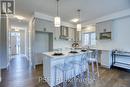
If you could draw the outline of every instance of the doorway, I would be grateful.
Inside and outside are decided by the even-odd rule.
[[[11,56],[15,55],[19,55],[20,53],[20,32],[11,32],[10,43],[10,52]]]
[[[25,49],[26,51],[26,35],[25,37],[26,33],[25,35],[25,29],[16,28],[12,28],[9,35],[9,56],[10,54],[9,58],[10,62],[13,58],[18,58],[16,56],[20,55],[25,56],[26,56]]]

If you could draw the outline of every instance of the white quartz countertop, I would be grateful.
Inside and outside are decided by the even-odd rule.
[[[79,50],[75,50],[79,53],[68,53],[71,51],[62,51],[63,55],[56,56],[52,55],[56,52],[46,52],[42,53],[42,54],[47,56],[51,58],[64,58],[70,56],[76,56],[84,53],[86,52],[82,52]],[[93,52],[91,51],[86,51],[89,52]]]

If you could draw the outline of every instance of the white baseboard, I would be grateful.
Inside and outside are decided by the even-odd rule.
[[[110,69],[110,66],[102,65],[100,66],[108,69]]]

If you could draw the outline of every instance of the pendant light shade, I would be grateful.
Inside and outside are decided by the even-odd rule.
[[[78,12],[79,22],[77,25],[77,31],[81,31],[82,27],[81,23],[80,22],[80,9],[78,9],[77,12]]]
[[[57,1],[57,15],[54,19],[54,26],[56,27],[60,27],[61,25],[61,18],[59,16],[59,10],[58,12],[59,8],[59,4],[58,6],[59,2],[59,0],[55,0]]]
[[[80,25],[82,24],[77,24],[77,31],[81,31],[82,26]]]
[[[60,17],[55,17],[54,19],[54,23],[55,27],[60,27],[61,25],[61,21]]]

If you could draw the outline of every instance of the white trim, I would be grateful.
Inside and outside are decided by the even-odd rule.
[[[105,21],[110,20],[116,19],[124,17],[130,16],[130,9],[126,9],[126,10],[121,11],[108,15],[101,17],[102,18],[97,18],[97,19],[86,22],[82,23],[84,26],[90,24],[96,24],[96,23]]]
[[[47,15],[47,14],[36,12],[34,12],[34,17],[42,19],[49,21],[55,22],[54,21],[54,17],[52,16]],[[67,26],[70,27],[75,28],[75,26],[74,25],[67,22],[61,21],[61,25]]]
[[[54,18],[53,17],[42,13],[36,12],[34,12],[34,17],[46,20],[50,21],[54,21]]]

